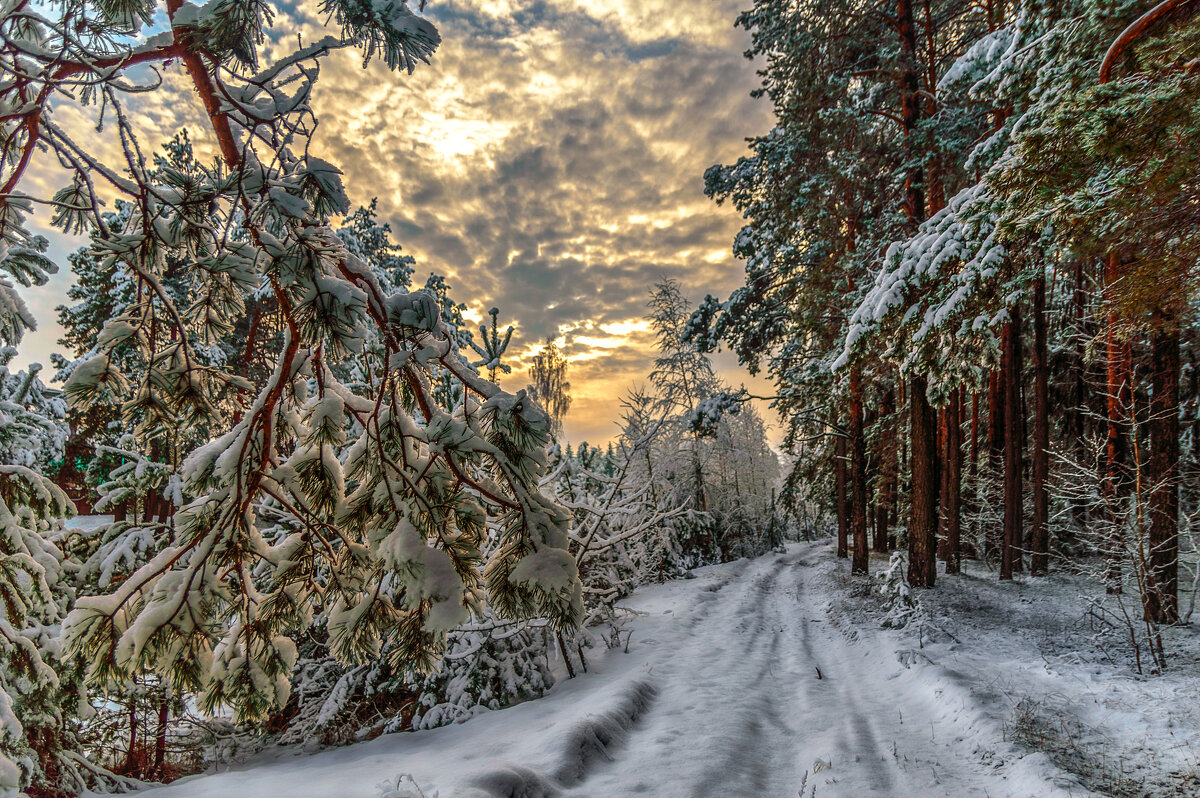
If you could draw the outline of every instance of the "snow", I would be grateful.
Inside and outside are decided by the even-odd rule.
[[[435,329],[440,316],[440,310],[436,296],[428,290],[422,289],[410,293],[396,292],[386,298],[388,318],[394,324],[423,331],[431,331]]]
[[[1133,680],[1116,664],[1097,669],[1086,655],[1048,657],[1046,644],[1073,622],[1084,584],[1070,576],[999,584],[979,567],[941,580],[935,591],[916,591],[921,620],[898,630],[881,628],[887,609],[875,588],[848,574],[848,562],[835,560],[828,541],[793,545],[784,553],[695,570],[695,578],[644,588],[621,604],[631,617],[629,647],[588,653],[589,673],[560,681],[545,697],[437,729],[400,734],[307,756],[275,752],[250,764],[144,791],[148,798],[208,798],[260,796],[378,798],[381,783],[414,785],[426,795],[473,797],[523,795],[784,796],[815,787],[817,796],[1000,796],[1048,798],[1108,794],[1062,768],[1062,757],[1021,737],[1015,708],[1030,694],[1055,703],[1102,732],[1110,744],[1159,749],[1167,730],[1178,762],[1195,762],[1194,712],[1186,678]],[[883,572],[887,559],[875,559],[871,567]]]
[[[469,619],[463,599],[463,583],[449,554],[445,550],[429,546],[424,538],[408,519],[402,517],[393,531],[378,543],[376,553],[390,568],[395,570],[403,586],[403,604],[406,609],[415,609],[421,601],[431,600],[426,628],[437,631],[450,631],[464,625]]]
[[[1025,757],[1026,762],[1043,755],[1097,794],[1111,796],[1200,795],[1200,707],[1194,699],[1200,656],[1195,629],[1189,626],[1163,628],[1169,667],[1164,675],[1137,676],[1125,631],[1104,621],[1117,611],[1116,602],[1094,578],[1056,571],[1046,579],[1018,575],[1012,583],[999,583],[996,572],[974,561],[966,561],[961,576],[940,575],[936,590],[913,592],[921,606],[907,628],[894,634],[894,647],[900,656],[911,659],[923,685],[967,706],[978,722],[1002,730],[1003,737],[1037,753]],[[851,598],[831,614],[836,622],[860,631],[881,616],[878,602]],[[1075,787],[1072,795],[1088,794]]]

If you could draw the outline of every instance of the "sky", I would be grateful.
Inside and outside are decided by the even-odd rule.
[[[365,71],[356,52],[337,53],[324,62],[313,105],[320,121],[312,152],[341,167],[350,200],[361,205],[377,197],[379,214],[407,253],[416,257],[416,282],[433,272],[444,274],[474,320],[497,305],[502,323],[517,326],[508,355],[514,373],[502,381],[509,390],[525,386],[529,361],[544,340],[553,337],[567,355],[573,405],[564,425],[568,440],[602,442],[616,436],[620,398],[630,386],[644,382],[653,358],[653,338],[643,317],[650,287],[660,278],[675,278],[695,304],[709,292],[722,297],[742,283],[742,266],[729,252],[741,219],[733,208],[719,207],[703,195],[703,172],[710,164],[731,162],[746,152],[746,137],[764,133],[772,125],[769,105],[748,95],[757,84],[754,64],[743,57],[749,36],[732,25],[745,0],[430,0],[425,13],[438,25],[443,41],[434,58],[410,75],[373,63]],[[145,142],[160,140],[186,125],[204,147],[204,135],[195,96],[168,75],[168,89],[138,107]],[[70,275],[58,274],[48,286],[23,292],[41,327],[24,342],[19,362],[46,361],[59,335],[52,308],[64,301]],[[724,353],[715,358],[720,375],[733,385],[746,383],[760,394],[771,390]],[[313,33],[321,20],[295,8],[284,10],[297,17],[293,28]],[[58,237],[51,252],[60,258],[75,243]],[[50,172],[38,170],[34,180],[56,183]]]

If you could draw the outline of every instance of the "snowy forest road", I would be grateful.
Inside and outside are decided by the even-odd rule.
[[[894,652],[874,629],[840,629],[828,612],[831,594],[823,583],[833,577],[825,545],[796,547],[787,553],[703,570],[699,586],[682,581],[679,599],[657,613],[675,620],[639,642],[645,657],[643,678],[658,689],[653,705],[642,713],[622,744],[588,780],[566,794],[600,796],[646,795],[709,798],[724,796],[797,796],[800,792],[822,796],[1014,796],[1083,795],[1083,789],[1066,792],[1031,773],[1002,772],[986,743],[987,733],[956,691],[903,678],[919,652]]]
[[[193,778],[148,793],[155,798],[288,796],[294,798],[417,796],[418,792],[390,791],[377,786],[407,773],[428,798],[495,796],[602,798],[642,795],[670,798],[887,796],[925,798],[1086,796],[1090,793],[1065,781],[1042,755],[1026,755],[1003,741],[1003,729],[976,707],[970,689],[952,672],[933,667],[916,651],[897,650],[891,632],[847,623],[831,600],[846,588],[847,561],[834,562],[827,543],[792,545],[787,552],[696,570],[696,577],[640,590],[622,604],[635,613],[628,648],[594,653],[589,673],[561,682],[543,698],[437,730],[386,736],[370,742],[308,756],[287,756],[237,771]]]

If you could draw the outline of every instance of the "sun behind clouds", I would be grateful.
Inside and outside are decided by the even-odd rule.
[[[337,53],[324,64],[313,106],[321,120],[313,151],[340,165],[355,204],[377,197],[381,218],[391,225],[394,238],[417,259],[417,281],[431,272],[445,274],[476,324],[492,305],[500,307],[502,324],[515,324],[513,375],[505,381],[521,387],[528,359],[549,335],[559,339],[571,364],[576,403],[566,421],[567,437],[607,441],[614,434],[620,394],[647,373],[653,342],[640,315],[651,283],[675,277],[693,300],[726,293],[740,282],[741,270],[728,248],[741,220],[733,210],[715,207],[702,193],[702,171],[713,163],[731,161],[743,152],[743,139],[770,127],[769,107],[750,99],[755,67],[741,56],[747,37],[731,27],[739,2],[624,2],[613,0],[538,3],[435,0],[426,9],[445,39],[429,66],[411,75],[394,74],[351,53]],[[23,347],[21,362],[46,361],[59,332],[53,322],[53,306],[63,301],[68,275],[60,274],[47,287],[26,292],[42,326]],[[179,126],[189,126],[199,153],[215,153],[204,126],[177,113],[193,104],[156,97],[142,118],[146,141],[164,140]],[[749,378],[728,358],[717,359],[735,385]],[[315,20],[297,16],[298,29],[311,40]],[[191,91],[170,69],[166,81],[177,92]],[[60,264],[74,245],[59,239],[55,247]],[[80,117],[75,125],[84,130],[92,121]]]

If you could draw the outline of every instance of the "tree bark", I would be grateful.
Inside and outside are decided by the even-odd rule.
[[[936,577],[936,550],[938,485],[936,475],[936,420],[926,394],[927,385],[925,375],[915,374],[910,377],[909,392],[911,453],[910,457],[911,491],[911,506],[908,536],[909,555],[908,580],[912,586],[933,587]],[[905,176],[903,210],[912,229],[922,221],[925,209],[922,168],[914,144],[915,132],[920,120],[920,108],[916,33],[911,0],[897,0],[895,21],[900,47],[900,102],[905,154],[910,165]]]
[[[971,453],[970,472],[971,477],[974,478],[977,472],[978,454],[979,414],[979,395],[978,391],[972,391],[971,398],[971,445],[970,449]]]
[[[889,517],[895,498],[897,475],[897,457],[895,427],[897,423],[894,390],[889,388],[884,394],[881,404],[879,434],[879,474],[876,492],[875,525],[873,547],[876,552],[885,553],[889,550]]]
[[[1106,590],[1109,594],[1121,593],[1122,569],[1124,546],[1120,505],[1126,482],[1124,468],[1126,456],[1125,429],[1128,419],[1130,359],[1126,343],[1119,340],[1117,336],[1120,314],[1110,295],[1106,332],[1106,403],[1107,429],[1105,453],[1104,496],[1110,528],[1110,538],[1107,542]],[[1107,289],[1110,293],[1120,277],[1121,265],[1120,255],[1114,251],[1107,257],[1105,277]]]
[[[556,631],[555,634],[562,657],[568,674],[568,678],[575,678],[576,673],[572,662],[569,656],[563,635],[561,631]]]
[[[944,516],[946,520],[946,574],[960,573],[961,553],[961,483],[962,457],[961,425],[962,421],[962,391],[953,390],[947,412],[947,430],[946,453],[944,465],[945,481]]]
[[[835,501],[837,521],[837,558],[848,558],[849,518],[849,503],[847,493],[847,436],[838,430],[834,444],[835,454],[834,472],[835,480]],[[836,426],[837,418],[835,413],[834,418]]]
[[[166,743],[169,714],[168,702],[164,699],[160,702],[158,710],[158,725],[156,734],[154,768],[154,776],[161,780],[164,776]]]
[[[937,450],[938,509],[939,513],[938,524],[938,547],[937,558],[945,562],[949,555],[947,547],[947,539],[949,520],[947,513],[948,507],[948,471],[946,462],[948,455],[949,422],[948,405],[935,409],[937,428],[936,446]]]
[[[1020,308],[1015,305],[1010,310],[1010,321],[1004,326],[1002,370],[1004,418],[1004,511],[1000,579],[1011,580],[1021,557],[1020,547],[1022,539],[1022,483],[1020,398],[1021,352]]]
[[[128,744],[125,761],[120,770],[121,775],[138,776],[138,772],[136,752],[137,736],[137,717],[136,710],[133,699],[130,699],[130,706],[128,714],[129,728]]]
[[[912,492],[908,541],[909,551],[908,580],[911,586],[934,587],[936,576],[937,485],[934,478],[933,470],[936,448],[936,421],[934,412],[927,399],[925,377],[914,374],[910,379],[909,401],[912,448]]]
[[[851,487],[850,530],[853,544],[852,573],[868,573],[866,459],[863,420],[863,393],[859,368],[853,367],[850,376],[850,409],[849,444],[851,451],[851,465],[850,469]]]
[[[1035,281],[1033,314],[1035,371],[1034,376],[1034,437],[1032,458],[1033,524],[1032,550],[1030,570],[1031,575],[1045,575],[1048,569],[1049,536],[1048,493],[1047,480],[1049,468],[1049,391],[1048,386],[1049,372],[1045,304],[1045,276],[1043,272]]]
[[[1003,363],[1000,371],[993,371],[989,376],[989,412],[988,425],[989,465],[993,470],[1001,462],[1004,449],[1004,434],[1005,428],[1004,419],[1005,403],[1002,385]]]
[[[1087,297],[1083,259],[1078,259],[1074,266],[1073,310],[1074,318],[1074,349],[1071,368],[1072,382],[1070,406],[1065,411],[1064,429],[1067,447],[1076,463],[1083,463],[1086,457],[1085,422],[1088,401],[1087,378],[1087,344],[1090,337],[1087,327]],[[1088,517],[1088,504],[1083,498],[1074,498],[1072,502],[1072,515],[1079,528],[1086,528]]]
[[[1179,500],[1178,485],[1180,450],[1179,395],[1180,361],[1180,332],[1177,320],[1171,312],[1155,311],[1152,333],[1152,394],[1150,402],[1150,456],[1146,473],[1150,487],[1149,572],[1149,588],[1146,592],[1146,618],[1161,625],[1178,622],[1178,534]]]
[[[903,129],[905,151],[910,165],[905,178],[905,193],[903,209],[913,228],[922,221],[925,208],[925,201],[921,168],[914,157],[913,135],[920,120],[919,86],[915,27],[911,0],[897,0],[896,29],[900,39],[901,85],[901,121]]]

